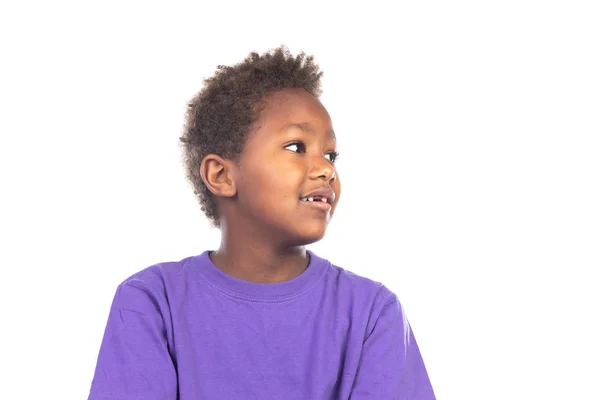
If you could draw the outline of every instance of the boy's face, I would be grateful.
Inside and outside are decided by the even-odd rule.
[[[289,245],[305,245],[319,240],[324,236],[327,225],[333,214],[340,197],[340,182],[334,163],[336,143],[330,116],[319,100],[303,89],[286,89],[268,97],[255,129],[250,135],[244,149],[236,175],[236,183],[238,198],[238,211],[251,221],[269,230],[274,237]],[[331,189],[334,198],[329,199],[329,204],[303,201],[303,197],[318,189]]]

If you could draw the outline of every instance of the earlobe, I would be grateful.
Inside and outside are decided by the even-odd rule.
[[[233,197],[236,193],[236,189],[234,180],[232,174],[232,166],[230,162],[217,155],[209,154],[203,160],[201,164],[201,176],[205,184],[212,193],[218,196],[225,197]]]

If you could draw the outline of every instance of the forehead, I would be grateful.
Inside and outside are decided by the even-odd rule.
[[[284,129],[289,126],[295,126],[301,129],[323,131],[332,131],[332,122],[328,112],[319,100],[304,89],[295,89],[285,89],[269,95],[265,100],[259,118],[259,129],[266,128],[271,131]]]

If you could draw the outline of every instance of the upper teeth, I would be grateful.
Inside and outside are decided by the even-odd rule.
[[[309,198],[302,198],[302,201],[318,201],[327,202],[327,198],[322,198],[318,199],[311,197],[307,197]]]

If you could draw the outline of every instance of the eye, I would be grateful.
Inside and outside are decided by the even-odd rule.
[[[302,142],[295,142],[283,147],[286,149],[294,147],[296,147],[296,149],[291,151],[293,151],[299,153],[305,153],[306,151],[306,145]],[[332,151],[325,154],[329,156],[329,160],[332,164],[333,163],[339,158],[339,152],[335,151]]]
[[[291,151],[303,153],[306,151],[306,146],[301,142],[295,142],[290,144],[285,147],[286,149],[290,147],[294,146],[298,149],[297,150],[293,150]]]
[[[332,151],[334,152],[330,152],[326,154],[330,156],[330,157],[329,161],[333,163],[339,158],[339,152],[335,151]]]

